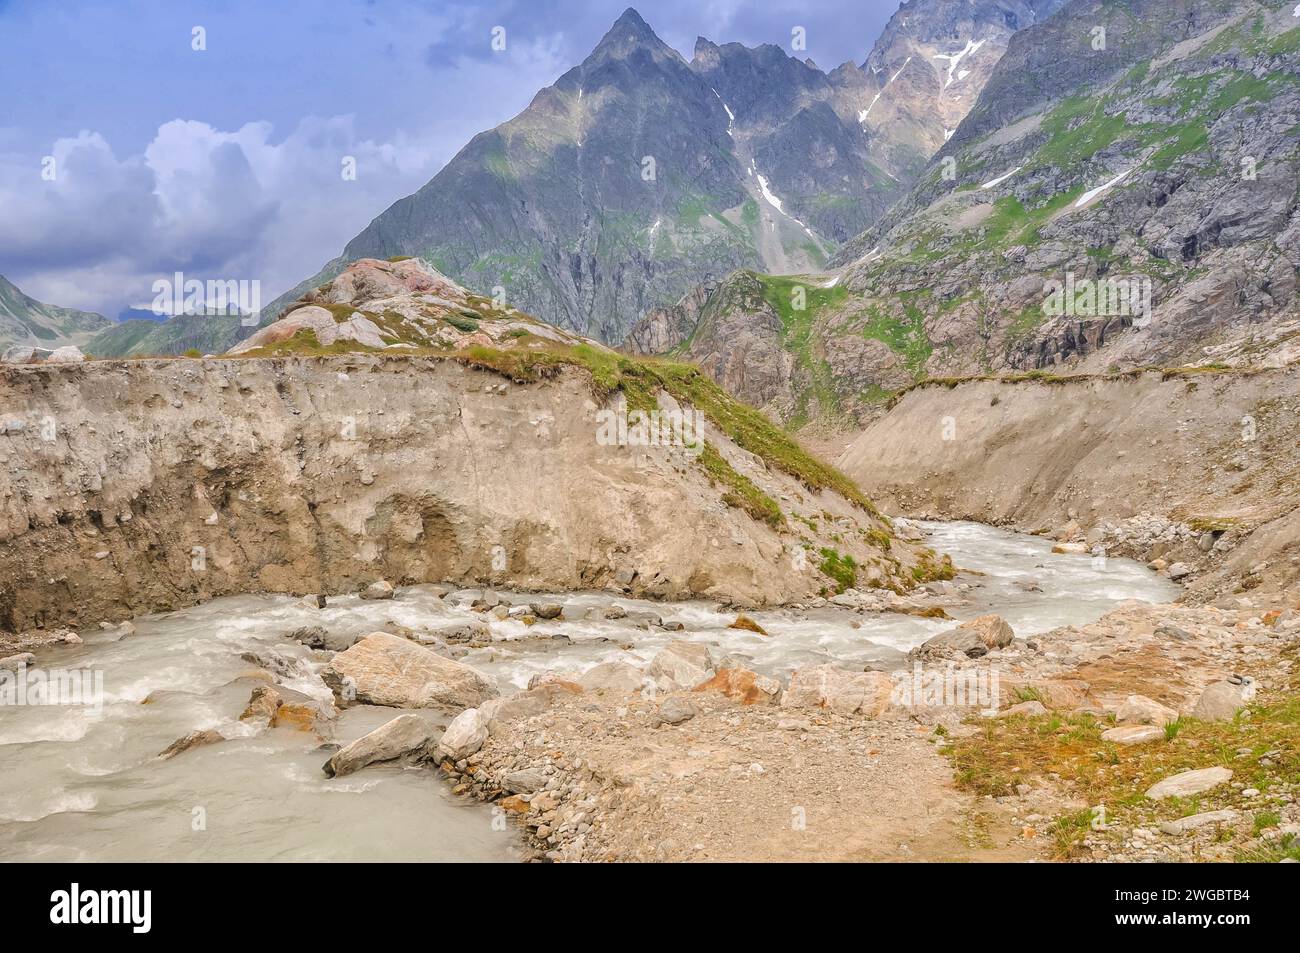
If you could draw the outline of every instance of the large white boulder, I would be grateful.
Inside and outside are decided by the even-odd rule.
[[[343,701],[406,708],[436,707],[441,706],[458,708],[473,707],[499,693],[489,679],[470,667],[442,656],[425,647],[389,633],[375,631],[331,659],[322,677]]]
[[[781,700],[781,707],[828,709],[844,715],[858,714],[870,718],[878,717],[889,705],[894,685],[893,680],[884,672],[857,672],[840,669],[828,664],[793,671],[790,683]]]
[[[681,689],[690,689],[712,677],[714,670],[713,660],[707,646],[701,643],[685,641],[673,641],[656,655],[649,667],[649,674],[657,679],[664,679],[669,683],[665,686],[668,690]]]
[[[476,707],[464,710],[449,724],[438,745],[439,753],[454,762],[464,759],[477,752],[487,740],[489,732],[481,712]]]

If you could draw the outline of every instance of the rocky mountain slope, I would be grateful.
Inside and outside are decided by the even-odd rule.
[[[1246,589],[1266,601],[1300,582],[1300,377],[1289,368],[1247,371],[1149,371],[1107,376],[1032,377],[1024,380],[975,379],[922,384],[910,390],[848,446],[838,464],[891,512],[1009,524],[1027,532],[1047,531],[1079,550],[1163,561],[1165,570],[1182,563],[1193,593],[1204,598]]]
[[[1059,0],[929,0],[905,5],[864,66],[847,63],[828,73],[776,46],[717,45],[701,37],[689,63],[659,39],[635,10],[626,10],[587,59],[539,94],[522,114],[473,140],[431,182],[380,215],[320,273],[267,308],[271,315],[353,259],[419,254],[447,275],[484,294],[500,293],[508,302],[550,321],[604,341],[620,341],[630,324],[651,308],[669,304],[691,287],[740,267],[783,272],[820,268],[837,247],[874,222],[904,191],[942,140],[945,123],[957,124],[1012,30],[1053,9]],[[951,85],[945,64],[957,64]]]
[[[98,357],[131,357],[181,354],[194,349],[204,354],[223,352],[256,330],[256,326],[245,326],[239,317],[226,314],[185,314],[159,321],[133,319],[114,324],[96,334],[85,343],[86,352]]]
[[[1078,1],[1013,36],[977,103],[906,199],[837,253],[832,272],[760,282],[784,286],[786,306],[758,309],[747,324],[739,288],[753,282],[750,275],[732,276],[712,292],[726,300],[710,305],[708,292],[694,293],[694,313],[715,319],[696,323],[679,307],[650,317],[630,338],[726,369],[739,353],[789,354],[764,366],[763,388],[734,391],[793,424],[817,417],[847,425],[872,417],[890,393],[928,376],[1053,368],[1086,372],[1152,364],[1288,364],[1300,354],[1295,275],[1300,264],[1300,22],[1291,5],[1269,0],[1095,3]]]
[[[499,312],[420,261],[358,261],[288,314],[224,358],[115,361],[0,367],[0,629],[87,622],[181,605],[240,591],[353,592],[371,581],[489,583],[536,589],[604,588],[661,598],[698,596],[746,604],[782,602],[859,585],[902,590],[953,571],[926,548],[893,538],[889,524],[844,476],[810,457],[761,415],[731,399],[692,366],[637,362],[514,311]]]
[[[874,152],[896,155],[889,166],[923,164],[942,147],[974,105],[1016,31],[1040,23],[1061,7],[1065,0],[985,0],[958,4],[943,0],[907,0],[891,18],[862,66],[877,88],[858,118],[871,134]]]
[[[84,346],[99,330],[111,326],[112,322],[100,314],[75,310],[42,303],[25,294],[5,278],[0,275],[0,351],[12,345],[25,345],[51,349],[67,345]]]

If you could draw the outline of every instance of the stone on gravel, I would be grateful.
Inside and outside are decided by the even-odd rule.
[[[1177,711],[1145,696],[1130,694],[1116,712],[1116,720],[1123,724],[1164,726],[1177,720],[1179,716]]]
[[[1169,797],[1186,797],[1205,792],[1228,782],[1233,776],[1232,770],[1221,767],[1211,767],[1182,772],[1164,779],[1154,785],[1146,791],[1146,797],[1157,800]]]
[[[935,635],[910,652],[912,658],[935,659],[955,658],[961,656],[977,658],[987,654],[988,648],[980,634],[973,630],[958,627]]]
[[[1166,735],[1162,726],[1143,724],[1141,725],[1128,725],[1111,728],[1103,732],[1101,736],[1102,740],[1125,745],[1144,743],[1163,739]]]
[[[562,616],[563,610],[563,606],[558,603],[531,603],[530,606],[533,615],[542,620],[553,620],[558,619]]]
[[[698,692],[716,691],[743,705],[770,703],[780,700],[782,685],[777,679],[759,674],[743,668],[723,668],[711,679],[694,687],[693,691]]]
[[[535,768],[528,768],[506,773],[502,780],[502,788],[512,794],[532,794],[543,788],[547,782],[547,777],[541,769]]]
[[[394,760],[408,755],[424,753],[438,731],[427,719],[415,714],[405,714],[397,717],[349,744],[333,755],[322,767],[326,777],[343,777],[374,763]]]
[[[579,677],[578,682],[585,691],[600,693],[625,693],[639,691],[644,684],[645,676],[640,670],[627,663],[614,661],[599,664],[588,670]]]
[[[781,700],[782,707],[810,708],[824,708],[846,715],[859,714],[869,718],[878,717],[889,705],[894,686],[893,680],[884,672],[856,672],[837,668],[829,664],[792,671],[789,687]]]
[[[537,683],[530,682],[530,688],[499,698],[488,699],[478,707],[488,729],[493,731],[495,723],[505,723],[539,714],[549,708],[557,696],[563,694],[582,694],[581,686],[559,679]]]
[[[998,713],[998,717],[1009,717],[1018,715],[1033,716],[1046,714],[1049,710],[1040,701],[1034,700],[1028,700],[1012,706]]]
[[[663,724],[676,725],[689,720],[698,714],[699,708],[687,695],[673,694],[664,698],[660,703],[657,711],[652,717],[652,723],[658,726]]]
[[[1207,721],[1230,721],[1256,695],[1256,686],[1253,679],[1237,683],[1225,680],[1211,684],[1204,689],[1192,712],[1193,717]]]
[[[362,638],[347,650],[334,656],[321,676],[342,701],[407,708],[442,706],[458,708],[472,707],[498,694],[491,681],[475,670],[398,636],[383,632],[375,632]]]
[[[1233,809],[1222,809],[1183,817],[1176,820],[1163,822],[1159,826],[1164,833],[1172,835],[1180,835],[1192,830],[1208,825],[1235,822],[1239,816],[1238,812]]]
[[[488,738],[487,726],[478,708],[469,708],[457,715],[448,726],[439,743],[438,750],[453,762],[466,758],[478,751]]]

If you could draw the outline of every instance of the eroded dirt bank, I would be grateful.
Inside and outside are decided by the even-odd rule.
[[[327,358],[162,360],[0,367],[0,630],[93,624],[239,592],[340,593],[383,578],[396,584],[438,581],[500,583],[531,589],[605,588],[664,598],[702,595],[744,603],[772,603],[817,593],[829,581],[794,550],[831,546],[862,566],[862,579],[909,584],[917,549],[899,541],[887,553],[888,526],[831,491],[814,491],[704,426],[713,459],[671,448],[606,445],[587,373],[568,367],[549,380],[526,385],[447,359],[356,355]],[[737,492],[778,507],[781,526],[756,518],[735,503]]]
[[[1186,565],[1194,593],[1219,594],[1245,588],[1275,594],[1297,583],[1300,573],[1300,377],[1294,367],[1253,372],[1146,372],[1124,376],[935,382],[909,390],[890,411],[871,424],[840,458],[839,465],[890,512],[976,520],[1049,533],[1090,550]]]

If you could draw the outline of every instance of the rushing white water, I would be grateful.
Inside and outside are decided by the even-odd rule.
[[[0,707],[0,858],[64,860],[389,859],[507,860],[515,856],[516,834],[495,828],[488,808],[459,800],[429,770],[377,765],[341,780],[327,780],[319,769],[329,755],[314,738],[282,728],[256,735],[237,721],[256,682],[244,653],[275,656],[286,687],[322,697],[328,694],[309,651],[283,637],[297,626],[319,624],[339,633],[372,631],[390,623],[417,628],[483,616],[419,586],[401,590],[391,602],[337,596],[321,611],[286,596],[240,596],[138,620],[136,633],[118,641],[116,633],[86,632],[84,645],[42,650],[36,664],[43,669],[89,667],[104,673],[104,699],[101,707]],[[838,609],[753,612],[772,637],[726,628],[736,615],[704,603],[654,604],[597,593],[542,597],[501,593],[508,601],[562,601],[567,620],[535,624],[492,620],[493,645],[471,651],[463,661],[497,678],[504,692],[524,685],[536,671],[580,672],[603,660],[646,661],[674,638],[708,642],[716,655],[745,655],[756,670],[784,676],[795,666],[821,663],[902,665],[905,651],[954,623],[896,614],[858,614]],[[968,604],[948,610],[961,619],[995,610],[1021,635],[1093,620],[1124,599],[1170,600],[1179,589],[1135,562],[1050,554],[1051,542],[970,523],[926,524],[930,544],[976,575]],[[682,622],[682,632],[638,628],[634,620],[581,621],[585,608],[612,604]],[[393,709],[357,707],[340,715],[336,741],[347,743],[396,715]],[[160,763],[156,753],[191,730],[215,727],[237,736]],[[1025,591],[1031,579],[1042,591]]]

